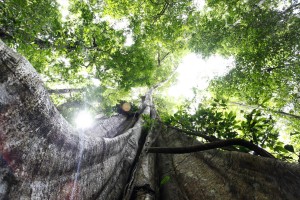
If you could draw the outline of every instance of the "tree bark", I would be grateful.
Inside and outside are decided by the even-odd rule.
[[[209,150],[207,151],[185,154],[158,154],[158,163],[159,179],[162,180],[169,175],[169,181],[160,187],[160,199],[169,200],[177,200],[188,199],[199,200],[220,199],[224,200],[229,199],[243,199],[247,200],[254,199],[300,199],[300,193],[299,189],[300,179],[300,169],[299,165],[287,163],[274,159],[255,156],[249,154],[232,151]],[[195,145],[199,145],[199,142],[173,129],[169,129],[168,131],[160,135],[158,142],[159,146],[167,146],[178,147]]]
[[[121,115],[106,119],[106,126],[101,128],[98,123],[94,129],[86,131],[76,130],[67,123],[52,103],[40,77],[27,60],[9,48],[0,40],[0,149],[1,155],[0,162],[1,177],[0,186],[0,199],[66,199],[70,198],[77,199],[118,199],[121,195],[137,152],[142,126],[142,118],[125,120]],[[145,102],[150,100],[146,98]]]
[[[165,147],[177,147],[199,145],[197,141],[173,129],[160,133],[166,128],[160,123],[155,123],[148,129],[143,126],[143,116],[150,115],[153,120],[157,117],[151,98],[152,89],[148,92],[141,106],[141,113],[139,117],[118,115],[96,121],[94,126],[87,130],[77,130],[70,126],[60,114],[50,100],[48,93],[37,73],[26,59],[7,47],[4,43],[0,40],[0,187],[0,199],[103,199],[107,200],[120,199],[213,199],[300,199],[300,193],[298,189],[300,184],[300,170],[299,165],[285,163],[274,159],[264,158],[243,153],[214,150],[185,154],[160,154],[148,153],[147,149],[154,145]]]

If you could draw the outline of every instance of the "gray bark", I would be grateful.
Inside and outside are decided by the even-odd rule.
[[[204,199],[300,199],[300,193],[298,189],[300,184],[300,170],[299,165],[289,164],[276,160],[242,153],[213,150],[202,152],[176,155],[147,153],[147,149],[151,146],[156,145],[164,147],[171,146],[178,147],[196,145],[200,143],[174,129],[163,132],[165,127],[160,123],[154,123],[150,129],[143,129],[143,115],[150,115],[154,120],[157,116],[151,100],[151,90],[147,95],[141,107],[143,113],[136,117],[127,117],[119,115],[108,118],[102,118],[96,122],[93,128],[85,131],[77,130],[70,126],[60,114],[50,100],[49,96],[39,76],[27,60],[7,47],[4,43],[0,40],[0,190],[0,199],[103,199],[107,200],[120,199]],[[159,186],[160,181],[167,176],[171,177],[169,181]]]
[[[231,199],[243,199],[247,200],[254,199],[271,199],[275,200],[280,199],[295,200],[300,199],[300,193],[299,189],[300,181],[300,169],[299,165],[287,163],[271,158],[266,158],[238,152],[231,151],[210,150],[201,152],[184,154],[159,154],[159,175],[161,180],[166,176],[171,177],[169,182],[161,186],[161,199],[167,200],[170,199],[174,200],[179,199],[209,200],[222,199],[222,200]],[[165,147],[169,146],[176,147],[190,146],[200,144],[199,142],[190,137],[179,133],[177,130],[172,129],[160,135],[158,145]]]
[[[68,124],[55,108],[48,95],[39,76],[27,60],[9,48],[0,40],[0,143],[1,158],[0,167],[1,172],[0,191],[0,199],[64,199],[68,198],[79,199],[115,199],[119,198],[127,181],[130,169],[136,155],[142,128],[142,119],[138,118],[134,123],[129,122],[122,116],[116,116],[108,120],[102,129],[98,127],[86,132],[76,130]],[[117,127],[119,131],[113,131]],[[123,124],[118,123],[123,120]]]
[[[151,200],[158,199],[159,195],[158,181],[158,177],[156,163],[157,158],[156,154],[149,154],[147,151],[148,148],[155,144],[155,142],[161,130],[161,126],[156,123],[152,123],[152,124],[149,130],[144,130],[145,139],[142,142],[142,147],[141,152],[133,169],[133,172],[129,181],[122,200],[130,200],[134,199],[139,200]],[[153,105],[150,105],[150,110],[148,110],[148,114],[149,114],[152,120],[154,120],[158,117],[155,115],[157,115]]]

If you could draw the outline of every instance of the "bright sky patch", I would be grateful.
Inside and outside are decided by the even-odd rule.
[[[173,97],[178,98],[182,96],[186,98],[193,98],[193,93],[192,88],[195,87],[202,90],[207,88],[210,80],[217,76],[222,76],[226,74],[233,66],[233,58],[226,59],[220,56],[212,56],[207,59],[203,59],[195,54],[191,53],[184,57],[182,61],[177,70],[178,74],[177,83],[168,90],[168,95]]]

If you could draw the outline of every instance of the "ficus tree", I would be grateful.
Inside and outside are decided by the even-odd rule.
[[[145,198],[180,199],[187,198],[191,199],[216,198],[234,199],[247,198],[282,198],[297,199],[300,195],[298,190],[300,169],[298,165],[285,163],[275,159],[273,155],[253,143],[239,139],[219,140],[205,144],[183,134],[184,131],[161,124],[151,98],[152,88],[145,96],[138,115],[117,115],[110,118],[103,118],[97,121],[92,128],[84,130],[76,130],[67,123],[52,103],[39,75],[26,59],[9,48],[0,40],[1,85],[0,89],[1,99],[1,108],[0,112],[1,124],[0,128],[1,138],[0,142],[1,158],[0,172],[1,180],[0,184],[2,189],[0,194],[2,199],[30,198],[55,199],[134,199]],[[197,153],[192,152],[229,147],[233,145],[238,145],[246,147],[256,152],[260,157],[234,151],[226,151],[214,150]],[[203,189],[201,197],[196,191]],[[211,190],[211,185],[218,190]]]

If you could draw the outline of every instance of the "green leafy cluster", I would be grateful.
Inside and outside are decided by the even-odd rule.
[[[279,158],[290,160],[296,159],[295,157],[293,145],[287,144],[285,146],[283,142],[279,141],[279,131],[275,128],[276,122],[271,115],[269,115],[257,109],[246,111],[240,110],[238,113],[229,108],[225,100],[215,99],[209,104],[199,104],[193,112],[189,106],[183,106],[173,115],[164,116],[164,121],[165,123],[176,127],[186,131],[194,133],[193,135],[199,135],[199,138],[203,134],[219,139],[241,138],[251,142],[265,149],[269,150]],[[240,151],[249,152],[249,150],[243,147],[237,147]]]
[[[199,18],[197,32],[191,41],[192,48],[205,55],[210,55],[216,52],[229,56],[234,56],[235,60],[235,68],[230,71],[226,76],[214,80],[211,84],[210,89],[214,94],[230,98],[234,98],[251,105],[256,105],[272,107],[276,110],[281,110],[288,106],[293,106],[293,113],[299,113],[299,100],[298,96],[299,86],[299,46],[300,48],[299,37],[300,19],[297,14],[299,11],[299,4],[291,4],[286,6],[281,10],[278,8],[280,1],[249,1],[245,2],[237,1],[208,1],[209,11],[203,13],[201,18]],[[219,9],[222,7],[226,8],[224,12]]]

